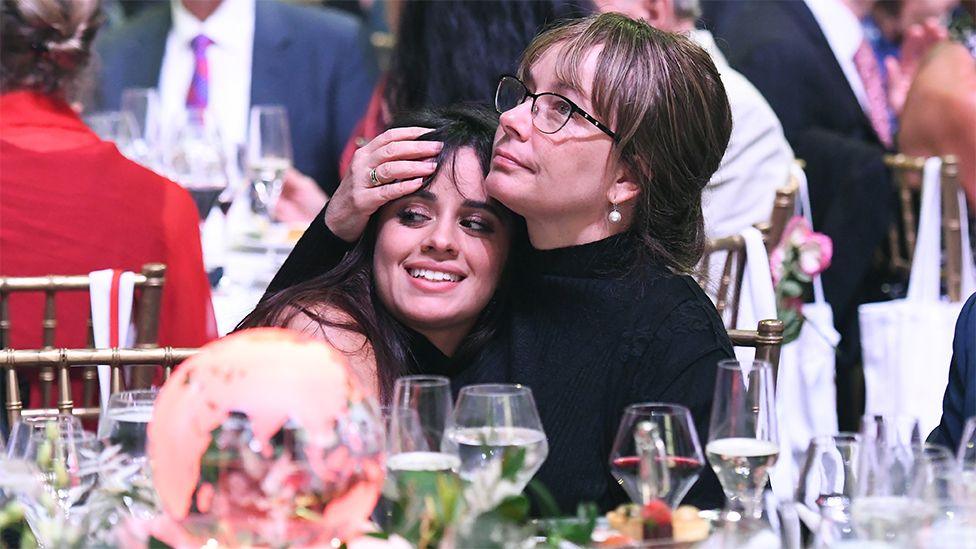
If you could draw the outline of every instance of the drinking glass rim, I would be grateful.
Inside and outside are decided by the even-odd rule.
[[[521,384],[488,383],[486,384],[479,384],[469,385],[461,388],[459,396],[487,397],[498,396],[511,397],[527,395],[532,395],[531,388]]]
[[[863,438],[860,433],[848,431],[842,431],[834,434],[820,435],[812,437],[810,441],[810,445],[821,442],[829,442],[835,445],[839,443],[854,443],[861,444]]]
[[[655,402],[644,402],[642,403],[634,403],[627,406],[624,411],[625,415],[644,410],[652,411],[649,415],[654,416],[665,415],[667,411],[676,412],[681,412],[690,416],[690,409],[680,404]]]
[[[736,371],[740,371],[744,369],[743,364],[752,364],[750,370],[772,370],[772,366],[770,362],[761,359],[743,360],[733,358],[731,359],[725,359],[721,360],[717,363],[717,367],[725,370]]]
[[[406,376],[401,376],[395,380],[395,385],[400,383],[401,380],[409,382],[414,385],[424,387],[450,386],[450,380],[447,376],[433,375],[408,375]]]
[[[111,394],[107,406],[111,406],[112,402],[128,406],[138,406],[147,404],[153,404],[159,394],[159,390],[154,388],[148,389],[138,389],[122,391]],[[147,402],[137,397],[151,396],[151,400]],[[136,397],[132,399],[123,399],[123,397]]]

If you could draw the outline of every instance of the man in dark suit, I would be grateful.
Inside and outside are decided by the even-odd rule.
[[[181,40],[181,26],[217,26],[213,33],[223,33],[226,42],[238,41],[252,29],[250,43],[222,49],[219,38],[206,50],[210,61],[210,106],[225,109],[234,102],[229,121],[221,119],[223,137],[233,145],[243,143],[248,105],[277,104],[285,106],[289,114],[295,169],[314,179],[328,194],[339,184],[338,159],[352,129],[364,112],[375,82],[375,65],[368,42],[357,20],[333,9],[296,6],[273,0],[172,0],[142,11],[136,18],[98,40],[97,47],[100,57],[98,109],[118,109],[122,90],[129,87],[159,87],[164,105],[185,101],[193,66],[189,40]],[[251,90],[228,94],[226,87],[242,86],[249,81]],[[179,61],[179,56],[189,57],[190,61]],[[234,58],[250,55],[250,60]]]
[[[940,425],[930,434],[928,441],[944,445],[954,450],[959,446],[963,428],[967,418],[976,416],[976,294],[973,294],[968,300],[962,309],[956,325],[953,343],[953,354],[949,371],[948,383],[943,402],[943,413]]]
[[[858,0],[812,0],[780,2],[750,2],[738,7],[734,20],[722,26],[719,43],[724,47],[731,65],[745,75],[761,92],[779,118],[796,156],[806,162],[815,228],[834,239],[833,265],[823,274],[826,296],[833,309],[836,325],[843,337],[838,354],[838,393],[840,428],[856,428],[861,409],[859,374],[860,353],[857,306],[872,296],[882,284],[872,262],[886,235],[894,206],[894,195],[883,159],[886,148],[868,112],[864,83],[855,71],[854,52],[861,46],[859,20],[871,3]],[[836,28],[825,28],[821,19],[831,19],[831,25],[840,25],[840,15],[846,18],[847,25],[838,36]],[[821,12],[825,6],[835,10],[835,14],[814,13],[811,8]]]

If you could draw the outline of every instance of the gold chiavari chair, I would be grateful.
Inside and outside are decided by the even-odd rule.
[[[885,156],[884,162],[891,171],[896,188],[900,210],[900,215],[889,229],[889,245],[890,265],[895,272],[906,278],[910,271],[917,235],[917,207],[916,203],[921,186],[922,174],[926,158],[899,154]],[[941,177],[942,237],[945,247],[943,277],[950,300],[955,302],[961,300],[962,240],[962,230],[959,212],[958,183],[958,160],[952,155],[942,157]]]
[[[757,225],[758,229],[762,232],[767,251],[770,252],[780,241],[787,224],[791,218],[795,215],[797,195],[799,184],[791,175],[789,182],[784,186],[777,189],[772,212],[769,221]]]
[[[0,277],[0,350],[10,347],[10,334],[12,323],[9,312],[9,298],[13,293],[40,292],[44,294],[44,311],[42,325],[42,350],[54,349],[56,331],[58,324],[56,309],[56,295],[62,292],[87,292],[90,288],[89,275],[65,276],[52,275],[40,277]],[[159,317],[166,266],[158,263],[150,263],[143,266],[140,274],[135,276],[135,287],[137,291],[135,307],[137,335],[135,345],[136,349],[155,347],[157,342]],[[51,405],[56,369],[51,365],[44,365],[39,371],[41,401],[38,405],[43,408]],[[86,408],[93,406],[94,397],[97,393],[97,375],[94,366],[84,368],[82,375],[84,389],[83,402]],[[133,386],[138,387],[147,386],[152,373],[146,368],[138,368],[133,373]],[[91,334],[91,320],[88,319],[89,345],[94,346]]]
[[[703,257],[695,276],[697,282],[706,292],[713,296],[716,309],[728,328],[735,328],[737,319],[746,259],[746,250],[744,237],[738,235],[714,239],[710,239],[706,244]],[[716,280],[712,280],[712,261],[722,261],[720,274]]]
[[[778,377],[778,369],[783,339],[784,327],[782,321],[776,319],[760,320],[757,326],[757,330],[743,330],[731,329],[727,331],[733,346],[742,347],[751,347],[756,349],[755,358],[769,362],[773,366],[774,378]]]
[[[52,415],[59,413],[69,413],[84,418],[97,418],[99,411],[99,406],[88,403],[76,408],[71,393],[69,370],[75,366],[89,366],[93,368],[99,364],[108,364],[111,369],[111,393],[123,390],[121,367],[125,365],[159,365],[163,367],[167,378],[174,366],[196,353],[198,349],[163,347],[134,349],[88,349],[2,350],[2,366],[5,370],[6,390],[6,412],[10,426],[22,416]],[[24,409],[18,382],[18,369],[53,369],[57,375],[58,399],[55,407],[48,407]]]

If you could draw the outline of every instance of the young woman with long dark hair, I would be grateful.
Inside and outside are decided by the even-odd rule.
[[[265,298],[241,323],[238,328],[261,326],[286,326],[327,340],[347,355],[365,385],[375,388],[382,400],[389,400],[395,378],[416,371],[418,339],[434,347],[440,356],[470,357],[492,337],[505,290],[502,280],[513,232],[513,215],[498,204],[488,199],[483,185],[490,158],[492,137],[498,117],[487,108],[463,107],[417,111],[398,120],[394,129],[382,134],[359,153],[363,159],[394,142],[400,132],[422,133],[415,142],[439,150],[434,160],[424,159],[421,164],[430,164],[431,175],[418,178],[419,189],[382,206],[369,220],[362,238],[332,269],[312,279]]]

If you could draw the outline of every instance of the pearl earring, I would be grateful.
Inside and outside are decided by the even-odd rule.
[[[612,209],[608,215],[608,219],[610,223],[615,224],[620,222],[622,218],[622,214],[620,213],[616,204],[612,204]]]

